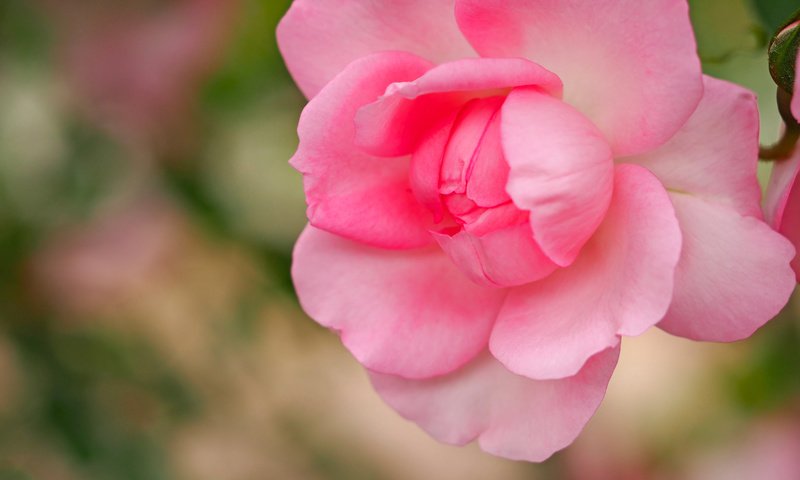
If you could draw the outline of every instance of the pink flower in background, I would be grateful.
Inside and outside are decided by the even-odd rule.
[[[44,297],[53,302],[62,310],[85,313],[99,311],[105,306],[113,309],[127,295],[131,295],[138,286],[149,283],[173,251],[178,248],[182,225],[178,215],[164,199],[145,197],[118,211],[108,213],[85,225],[58,232],[42,247],[33,260],[31,270],[35,281]]]
[[[765,208],[767,219],[774,229],[782,234],[792,242],[796,248],[800,247],[800,181],[800,148],[796,147],[792,156],[786,160],[775,162],[766,195]],[[791,107],[792,115],[800,122],[800,94],[800,72],[795,77],[794,94],[792,98]],[[797,281],[800,282],[800,254],[792,262],[792,266],[797,276]],[[800,61],[795,64],[800,68]]]
[[[314,320],[339,332],[344,344],[369,371],[374,385],[386,402],[441,441],[460,445],[477,439],[484,451],[511,458],[541,461],[573,441],[600,403],[617,360],[621,335],[639,335],[656,324],[671,333],[699,340],[730,341],[747,337],[783,308],[795,284],[789,264],[795,250],[762,221],[756,172],[758,120],[753,94],[734,85],[702,76],[685,1],[678,0],[626,1],[528,0],[296,0],[278,28],[278,42],[290,71],[309,101],[298,126],[300,145],[291,163],[303,173],[310,223],[295,247],[293,275],[301,305]]]
[[[58,0],[39,0],[57,27],[60,53],[66,74],[88,113],[98,122],[125,135],[134,135],[137,140],[164,133],[159,130],[169,127],[174,128],[189,112],[191,104],[203,78],[209,73],[219,59],[230,28],[237,0],[170,0],[156,6],[142,2],[103,6],[91,1],[65,2]]]
[[[677,479],[684,480],[747,480],[759,478],[774,480],[795,480],[800,478],[800,420],[796,414],[787,411],[779,416],[757,418],[747,429],[732,436],[722,445],[701,455],[696,455]]]

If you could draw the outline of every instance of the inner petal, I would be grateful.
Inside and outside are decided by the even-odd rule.
[[[545,256],[535,241],[529,221],[529,213],[518,209],[505,191],[509,170],[502,150],[500,112],[506,97],[495,97],[470,100],[447,122],[428,136],[414,155],[411,172],[411,183],[420,202],[432,209],[439,223],[432,233],[442,248],[463,273],[477,284],[492,287],[505,287],[524,284],[544,278],[558,267]]]
[[[443,195],[458,193],[462,194],[467,192],[467,185],[472,173],[474,161],[480,150],[480,146],[489,129],[492,119],[496,117],[505,97],[492,97],[484,99],[475,99],[468,102],[461,111],[459,118],[446,147],[443,158],[440,174],[440,185],[439,192]]]
[[[477,204],[483,207],[495,207],[512,201],[506,190],[509,174],[509,167],[504,155],[501,140],[501,117],[498,111],[491,119],[473,157],[468,173],[467,196]]]
[[[459,110],[469,99],[508,95],[508,91],[519,86],[537,86],[550,95],[561,98],[562,83],[555,74],[530,61],[520,58],[473,58],[444,63],[433,68],[415,80],[398,82],[389,86],[384,95],[374,102],[361,108],[356,116],[356,143],[365,151],[378,156],[391,157],[407,155],[416,151],[429,133],[455,110]]]
[[[570,265],[603,220],[612,197],[614,164],[611,149],[601,132],[586,117],[569,105],[534,88],[519,88],[511,92],[502,108],[502,145],[510,170],[507,189],[516,206],[530,212],[530,221],[536,241],[548,257],[561,267]]]

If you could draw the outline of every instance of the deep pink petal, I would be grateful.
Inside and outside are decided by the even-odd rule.
[[[600,351],[618,344],[620,335],[639,335],[660,321],[668,308],[672,297],[674,272],[681,250],[681,235],[669,197],[657,179],[645,169],[632,165],[620,165],[616,171],[614,197],[605,220],[574,264],[553,274],[544,280],[512,289],[500,313],[490,340],[490,348],[495,357],[514,372],[535,379],[563,378],[575,374],[589,357]]]
[[[683,249],[676,273],[674,299],[669,311],[659,326],[670,333],[696,340],[713,341],[733,341],[746,338],[778,313],[787,302],[795,286],[795,276],[788,264],[796,253],[790,243],[757,218],[742,216],[731,208],[718,205],[690,195],[670,193],[684,236]]]
[[[532,88],[522,88],[513,90],[502,107],[502,141],[506,159],[510,167],[507,190],[514,202],[519,208],[530,211],[534,236],[544,253],[558,265],[565,266],[574,261],[583,245],[591,236],[602,220],[611,199],[614,167],[610,148],[600,132],[576,110],[561,101]]]
[[[361,147],[374,154],[384,156],[397,156],[411,153],[424,133],[434,124],[471,98],[492,96],[505,93],[512,87],[535,85],[554,96],[560,96],[562,87],[560,79],[551,72],[532,62],[522,59],[479,58],[459,60],[436,66],[419,78],[408,82],[399,82],[390,86],[383,97],[361,109],[356,117],[357,127],[357,142]]]
[[[752,92],[736,85],[709,77],[704,77],[704,96],[697,109],[680,131],[666,144],[654,151],[641,156],[624,158],[619,161],[640,164],[655,173],[666,187],[671,190],[689,193],[709,201],[733,208],[742,215],[761,217],[761,191],[757,178],[759,120],[756,99]]]
[[[349,63],[368,54],[384,51],[401,51],[410,52],[437,63],[455,59],[475,56],[475,52],[466,41],[456,25],[453,9],[454,0],[409,0],[382,2],[371,0],[295,0],[277,28],[278,45],[288,68],[300,88],[308,98],[312,98]]]
[[[440,185],[439,190],[441,194],[459,193],[464,194],[467,190],[467,182],[471,175],[475,158],[483,142],[491,133],[499,137],[499,127],[490,129],[490,125],[498,123],[494,120],[499,117],[499,110],[505,97],[490,97],[485,99],[476,99],[469,102],[462,108],[456,127],[451,134],[444,153],[440,174]],[[498,147],[497,154],[502,157],[502,153]],[[495,143],[500,144],[498,139]]]
[[[477,235],[464,230],[452,236],[438,233],[433,234],[443,249],[463,272],[476,283],[492,287],[503,287],[519,285],[542,279],[554,271],[558,267],[548,259],[534,241],[529,223],[525,222],[490,231],[483,235]]]
[[[476,439],[483,450],[492,454],[516,460],[543,461],[559,450],[571,444],[594,413],[602,400],[619,355],[619,349],[611,349],[594,356],[576,376],[560,380],[538,381],[512,374],[488,354],[484,354],[459,371],[443,377],[428,380],[416,381],[372,373],[370,375],[374,387],[384,400],[406,418],[414,422],[435,438],[448,444],[463,445]]]
[[[778,230],[785,216],[785,211],[791,194],[800,177],[800,149],[796,149],[790,158],[785,160],[774,163],[766,193],[764,205],[765,216],[766,220],[774,229]]]
[[[505,295],[505,291],[480,287],[466,278],[438,248],[401,251],[373,249],[308,226],[295,245],[292,273],[299,300],[306,313],[319,323],[340,332],[343,343],[363,365],[375,371],[410,378],[425,378],[450,372],[464,365],[485,348],[491,327]]]
[[[765,205],[765,211],[767,222],[776,230],[792,242],[796,249],[800,250],[800,149],[797,149],[790,159],[775,163],[767,190]],[[798,282],[800,282],[800,255],[796,255],[791,265],[796,274]]]
[[[458,118],[458,112],[453,112],[450,116],[440,121],[438,125],[433,126],[423,137],[411,160],[409,178],[410,186],[418,202],[433,213],[435,222],[439,222],[445,217],[439,190],[439,180],[444,152]]]
[[[466,192],[467,196],[478,205],[484,207],[493,207],[511,201],[506,189],[509,175],[509,167],[503,152],[501,133],[501,116],[497,113],[488,126],[470,167],[469,181]]]
[[[540,64],[557,74],[564,82],[565,100],[575,106],[597,124],[610,141],[616,155],[630,155],[645,152],[665,142],[681,127],[697,105],[702,93],[701,71],[686,0],[520,0],[457,0],[456,17],[464,34],[483,57],[524,57]]]
[[[376,158],[364,153],[353,144],[354,128],[353,118],[357,109],[378,97],[392,81],[416,78],[431,66],[428,62],[410,54],[391,52],[368,56],[353,63],[309,102],[300,119],[298,131],[300,141],[298,149],[291,161],[292,165],[303,174],[310,222],[316,227],[371,245],[387,248],[414,248],[431,243],[428,227],[432,220],[430,213],[417,202],[410,190],[408,179],[409,159],[390,159]]]
[[[794,117],[800,121],[800,95],[796,94],[792,96],[791,104],[790,108],[792,113]],[[800,92],[800,72],[800,61],[795,61],[796,69],[794,85],[794,92]],[[797,59],[800,59],[800,51],[799,49]]]

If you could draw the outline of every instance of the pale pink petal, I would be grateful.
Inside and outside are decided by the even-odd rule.
[[[761,191],[757,178],[759,118],[755,96],[752,92],[736,85],[709,77],[704,77],[704,96],[697,109],[680,131],[666,144],[654,151],[641,156],[624,158],[618,161],[639,164],[654,172],[668,189],[692,194],[709,201],[733,208],[742,215],[761,217]]]
[[[559,450],[571,444],[594,413],[602,400],[619,355],[619,349],[611,349],[594,356],[576,376],[560,380],[538,381],[512,374],[488,354],[484,354],[462,369],[447,376],[421,381],[408,380],[392,376],[370,373],[373,385],[382,398],[403,416],[417,424],[436,439],[449,444],[464,445],[476,439],[483,450],[492,454],[516,460],[543,461]]]
[[[766,195],[765,210],[767,221],[772,227],[792,242],[796,249],[800,249],[800,149],[797,149],[789,159],[775,162]],[[796,274],[798,282],[800,282],[800,255],[796,255],[791,264]]]
[[[295,0],[277,28],[278,45],[288,68],[300,88],[309,99],[315,96],[320,89],[351,62],[369,54],[384,51],[403,51],[413,53],[437,63],[455,59],[475,56],[475,52],[463,37],[456,24],[453,9],[454,0],[413,0],[391,1],[357,0]]]
[[[683,249],[676,273],[674,299],[669,311],[659,326],[670,333],[696,340],[728,342],[746,338],[778,313],[787,302],[795,286],[795,276],[788,264],[796,253],[790,243],[757,218],[742,216],[732,209],[686,194],[670,193],[683,233]]]
[[[510,94],[502,108],[502,143],[510,171],[507,190],[514,202],[519,208],[530,211],[534,237],[544,253],[559,266],[566,266],[573,262],[583,245],[591,236],[604,217],[612,195],[614,165],[609,146],[596,127],[572,107],[533,88],[519,88]]]
[[[490,330],[505,295],[505,291],[477,286],[461,273],[439,248],[400,251],[374,249],[308,226],[295,245],[292,275],[301,305],[308,315],[321,324],[340,332],[343,343],[362,364],[375,371],[411,378],[425,378],[450,372],[465,364],[486,347]]]
[[[456,0],[456,17],[464,34],[483,57],[524,57],[540,64],[557,74],[564,82],[565,100],[575,106],[597,124],[609,140],[616,155],[631,155],[645,152],[665,142],[680,128],[695,108],[702,94],[701,71],[686,0],[480,0]]]
[[[471,98],[493,96],[506,93],[510,88],[521,86],[537,86],[551,95],[560,96],[562,87],[560,79],[551,72],[532,62],[522,59],[479,58],[459,60],[436,66],[414,81],[396,83],[390,86],[383,97],[361,109],[356,117],[357,129],[357,144],[371,153],[383,156],[396,156],[411,153],[422,135],[434,124]]]
[[[466,275],[476,283],[492,287],[503,287],[520,285],[542,279],[558,268],[541,251],[534,241],[529,223],[525,222],[499,229],[493,230],[483,235],[477,235],[464,230],[452,236],[439,233],[433,234],[443,249]]]
[[[431,243],[428,227],[432,220],[430,213],[418,203],[410,190],[408,180],[409,160],[376,158],[362,152],[353,144],[354,128],[353,118],[357,109],[382,94],[388,84],[398,80],[416,78],[431,66],[428,62],[410,54],[392,52],[372,55],[354,62],[322,90],[305,108],[298,125],[299,147],[290,163],[303,174],[310,222],[317,227],[364,243],[386,248],[412,248]]]
[[[657,179],[645,169],[632,165],[620,165],[616,169],[614,197],[604,222],[573,265],[554,273],[543,281],[512,289],[499,315],[490,340],[490,348],[495,357],[515,373],[538,379],[561,378],[575,374],[589,357],[600,351],[618,344],[620,335],[639,335],[660,321],[668,308],[672,297],[674,272],[681,250],[681,235],[669,197]]]

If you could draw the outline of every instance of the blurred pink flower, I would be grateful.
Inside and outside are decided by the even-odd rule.
[[[151,280],[177,246],[182,231],[180,217],[163,201],[148,199],[134,204],[119,212],[108,213],[87,225],[63,231],[51,237],[34,259],[32,266],[33,277],[41,290],[52,303],[70,311],[80,313],[94,312],[123,300],[139,286]]]
[[[685,473],[678,478],[689,480],[749,480],[753,479],[794,480],[800,478],[800,422],[795,414],[782,417],[767,419],[760,419],[743,434],[730,439],[729,444],[713,452],[706,453],[690,463]]]
[[[800,147],[796,147],[794,153],[789,159],[775,162],[766,194],[765,207],[766,217],[774,229],[782,234],[792,242],[795,247],[800,249],[800,181]],[[799,68],[795,78],[795,94],[792,99],[791,106],[792,113],[800,122],[800,94],[796,94],[800,91],[800,53],[799,60],[796,64]],[[800,254],[792,262],[792,266],[797,276],[797,281],[800,282]]]
[[[278,41],[290,72],[310,101],[299,123],[300,146],[291,163],[303,173],[310,223],[295,247],[293,275],[300,301],[310,317],[341,334],[342,341],[366,368],[383,399],[438,439],[455,445],[477,440],[485,451],[510,458],[540,461],[572,442],[600,403],[617,360],[621,335],[639,335],[656,324],[675,334],[699,340],[731,341],[749,336],[784,306],[795,284],[788,264],[794,249],[761,220],[760,191],[756,178],[758,116],[751,92],[702,75],[685,1],[479,0],[424,0],[388,1],[296,0],[278,28]]]
[[[779,416],[756,418],[753,423],[739,428],[734,435],[727,436],[721,435],[711,440],[707,438],[701,443],[690,441],[685,444],[673,444],[669,452],[649,450],[643,446],[621,445],[613,429],[607,429],[603,433],[605,437],[589,443],[578,443],[566,453],[563,464],[565,468],[564,478],[572,480],[749,480],[758,479],[781,480],[795,480],[800,478],[800,423],[796,414],[786,412]]]
[[[162,133],[159,129],[173,128],[188,115],[194,98],[202,81],[218,61],[230,29],[237,0],[168,0],[155,5],[151,2],[135,2],[127,4],[85,1],[40,0],[49,16],[54,20],[59,40],[60,55],[68,78],[85,108],[98,122],[122,135],[133,135],[135,140],[148,139]]]

